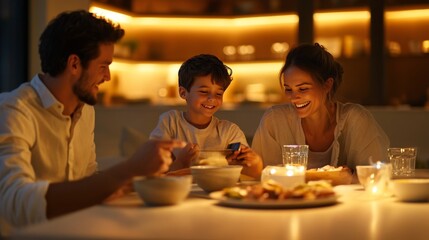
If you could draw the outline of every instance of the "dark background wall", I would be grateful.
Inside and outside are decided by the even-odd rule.
[[[28,58],[28,46],[27,42],[28,36],[28,0],[0,0],[0,14],[1,18],[0,27],[0,92],[9,91],[15,88],[27,80]]]

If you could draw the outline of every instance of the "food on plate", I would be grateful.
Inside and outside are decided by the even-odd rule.
[[[223,166],[228,165],[226,158],[227,151],[219,150],[203,150],[205,151],[200,151],[198,158],[194,163],[194,165],[206,165],[219,166]]]
[[[312,181],[325,180],[330,181],[333,186],[339,185],[348,184],[352,183],[353,177],[350,169],[346,166],[342,166],[336,167],[328,165],[325,166],[320,168],[308,169],[306,172],[306,181]]]
[[[226,188],[222,191],[223,195],[228,198],[243,200],[262,201],[279,200],[296,199],[311,200],[334,196],[335,194],[330,183],[325,181],[314,181],[304,184],[300,184],[293,188],[284,188],[278,183],[272,180],[268,180],[268,181],[261,183],[253,185],[243,186],[238,186]]]
[[[329,165],[326,165],[320,168],[309,169],[309,171],[317,171],[321,172],[332,171],[341,171],[345,168],[348,168],[345,166],[341,166],[337,167]]]

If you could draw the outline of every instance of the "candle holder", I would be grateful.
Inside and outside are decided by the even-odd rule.
[[[305,183],[305,177],[306,167],[303,165],[291,165],[285,164],[287,165],[273,166],[266,166],[262,172],[261,179],[261,183],[269,180],[273,180],[281,185],[285,188],[292,188],[298,185]]]

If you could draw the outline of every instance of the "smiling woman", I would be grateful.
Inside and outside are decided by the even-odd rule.
[[[367,165],[371,158],[376,161],[385,159],[385,152],[389,144],[389,139],[368,111],[363,106],[350,103],[346,104],[336,101],[335,94],[342,81],[343,70],[341,66],[324,47],[317,44],[303,44],[296,47],[289,52],[281,69],[280,80],[284,87],[285,93],[290,103],[271,107],[266,111],[254,136],[252,146],[256,152],[262,156],[265,165],[274,165],[282,163],[281,146],[285,144],[309,144],[309,150],[308,168],[317,168],[325,165],[338,166],[346,166],[354,170],[356,165]]]

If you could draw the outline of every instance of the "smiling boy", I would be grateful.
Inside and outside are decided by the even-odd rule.
[[[232,70],[215,56],[208,54],[200,54],[189,59],[182,64],[178,72],[179,82],[179,94],[182,99],[186,100],[186,110],[182,112],[177,110],[172,110],[161,114],[157,127],[151,132],[150,139],[178,139],[189,143],[185,148],[174,150],[173,153],[175,159],[169,170],[176,170],[190,167],[193,163],[197,163],[200,149],[226,149],[228,145],[235,142],[241,142],[241,150],[227,156],[224,164],[239,164],[244,166],[242,174],[255,178],[259,178],[262,168],[262,159],[249,147],[244,134],[240,128],[235,124],[229,121],[217,119],[214,115],[222,106],[224,93],[232,81]]]

